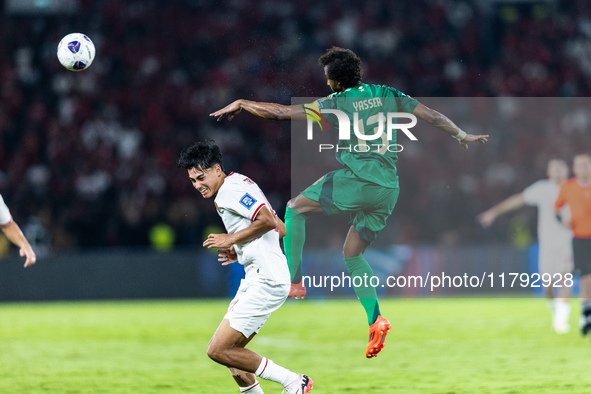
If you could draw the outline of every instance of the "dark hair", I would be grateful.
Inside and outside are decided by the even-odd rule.
[[[198,142],[183,150],[180,154],[177,164],[179,168],[189,169],[194,168],[201,170],[205,170],[213,167],[218,163],[224,172],[222,155],[219,147],[215,145],[213,140],[207,139],[208,140]]]
[[[327,68],[327,77],[342,84],[344,88],[356,87],[361,81],[363,74],[361,66],[361,59],[352,51],[348,49],[337,47],[332,47],[323,55],[318,60],[319,64]]]

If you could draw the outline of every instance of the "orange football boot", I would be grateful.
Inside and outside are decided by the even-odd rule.
[[[391,328],[391,323],[380,315],[378,317],[374,323],[369,327],[369,340],[366,351],[366,357],[369,358],[375,357],[384,347],[386,337],[389,332]]]

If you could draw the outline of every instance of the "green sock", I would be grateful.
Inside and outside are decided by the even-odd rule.
[[[284,246],[291,276],[291,283],[299,283],[302,279],[302,260],[303,248],[305,240],[305,224],[306,216],[293,209],[287,207],[285,215],[286,235],[284,238]]]
[[[362,283],[362,286],[356,287],[354,285],[354,290],[360,301],[367,315],[369,325],[373,324],[381,313],[380,312],[376,291],[374,287],[370,285],[369,280],[373,275],[373,271],[362,255],[353,257],[345,258],[345,263],[350,274],[351,275],[352,283]],[[364,284],[364,275],[366,275],[367,278]],[[360,279],[355,280],[356,277],[360,277]]]

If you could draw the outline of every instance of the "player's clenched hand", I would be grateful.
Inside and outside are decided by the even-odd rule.
[[[36,255],[30,246],[25,246],[27,247],[22,247],[20,250],[20,256],[26,257],[26,260],[24,266],[25,268],[34,265],[36,261]]]
[[[466,149],[468,149],[468,143],[471,142],[475,142],[486,143],[488,140],[489,135],[477,135],[467,134],[465,138],[458,142]]]
[[[241,105],[241,100],[237,100],[223,108],[217,111],[210,114],[210,116],[218,117],[217,121],[221,121],[226,115],[229,121],[230,121],[242,110]]]
[[[218,261],[222,262],[222,265],[227,265],[233,263],[237,261],[237,254],[233,246],[228,248],[218,250]]]
[[[478,215],[477,216],[476,218],[483,228],[487,228],[490,227],[495,220],[496,216],[492,211],[488,210]]]
[[[204,241],[203,246],[209,248],[227,248],[234,244],[231,235],[227,234],[209,234],[208,238]]]
[[[562,218],[561,221],[562,226],[563,226],[568,229],[572,229],[572,223],[571,219],[567,218]]]

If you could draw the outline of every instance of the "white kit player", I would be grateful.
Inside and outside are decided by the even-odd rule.
[[[287,394],[302,394],[310,391],[314,382],[308,376],[292,372],[244,347],[260,330],[272,312],[279,308],[287,298],[290,287],[290,277],[286,258],[280,247],[279,240],[285,233],[285,225],[279,220],[257,184],[245,176],[237,173],[224,174],[221,150],[210,140],[199,142],[182,151],[178,161],[178,166],[187,170],[193,186],[205,198],[215,197],[214,203],[228,234],[210,234],[203,245],[209,248],[219,248],[220,258],[224,265],[236,260],[244,266],[246,274],[222,321],[210,341],[207,352],[211,359],[227,367],[240,387],[241,393],[264,393],[257,380],[256,376],[282,384]]]
[[[20,256],[26,257],[24,267],[28,267],[36,263],[36,255],[31,246],[23,234],[19,226],[13,219],[8,208],[0,194],[0,228],[6,236],[12,243],[20,248]]]
[[[547,274],[551,275],[552,283],[558,282],[559,277],[555,274],[559,274],[563,281],[565,274],[572,273],[573,268],[572,247],[572,233],[557,220],[554,210],[554,203],[558,196],[560,184],[568,178],[568,164],[564,160],[553,159],[548,162],[547,173],[548,179],[539,180],[528,187],[522,192],[510,197],[477,216],[478,221],[486,228],[490,226],[499,215],[519,208],[526,205],[538,207],[538,233],[539,249],[538,266],[540,275]],[[569,331],[570,304],[568,299],[571,290],[562,283],[558,296],[561,298],[554,298],[553,286],[546,287],[546,295],[550,300],[550,304],[553,315],[553,327],[556,333],[563,334]],[[568,210],[564,213],[568,216]]]

